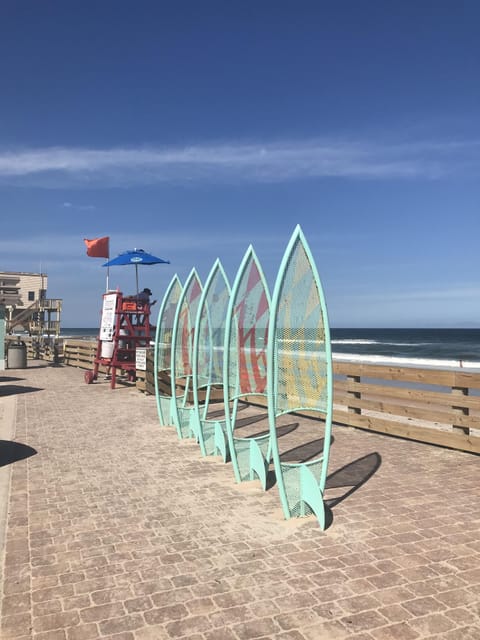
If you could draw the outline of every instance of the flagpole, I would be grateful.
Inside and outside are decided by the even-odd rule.
[[[106,291],[108,294],[109,290],[109,266],[107,267],[106,286]],[[108,255],[107,260],[111,259],[110,258],[109,245],[109,238],[108,241]]]

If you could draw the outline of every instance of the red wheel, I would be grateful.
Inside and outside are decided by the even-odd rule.
[[[86,384],[92,384],[95,378],[94,372],[90,370],[89,370],[85,372],[84,377]]]

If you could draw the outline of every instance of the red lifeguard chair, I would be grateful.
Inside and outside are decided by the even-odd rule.
[[[132,382],[136,381],[136,354],[138,348],[147,348],[150,343],[150,303],[140,301],[134,296],[125,296],[119,291],[103,294],[102,318],[93,370],[86,371],[84,377],[87,384],[93,383],[98,377],[98,371],[100,366],[106,367],[111,376],[110,388],[115,389],[117,371],[126,372],[128,381]]]

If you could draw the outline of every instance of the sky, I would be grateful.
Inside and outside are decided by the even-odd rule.
[[[1,0],[0,15],[0,271],[47,272],[49,298],[63,298],[62,327],[98,327],[107,274],[102,259],[88,257],[83,239],[110,236],[110,257],[137,247],[171,262],[139,269],[140,287],[148,286],[160,301],[174,273],[184,282],[194,266],[203,282],[218,257],[232,283],[248,245],[253,244],[271,289],[290,235],[300,223],[322,280],[331,327],[480,327],[479,233],[480,229],[480,37],[480,4],[475,0],[228,0],[155,0]],[[127,294],[135,292],[135,270],[130,267],[111,267],[109,284]]]

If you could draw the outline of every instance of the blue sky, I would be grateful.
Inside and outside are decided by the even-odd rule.
[[[106,274],[100,259],[86,257],[83,239],[110,235],[111,257],[137,246],[169,260],[172,264],[140,268],[140,282],[160,298],[174,273],[184,280],[194,265],[204,281],[218,256],[232,281],[247,246],[252,243],[272,286],[285,247],[297,222],[302,226],[321,274],[332,327],[480,326],[480,276],[478,267],[480,219],[480,38],[480,4],[475,1],[281,1],[70,1],[4,0],[0,6],[0,270],[47,271],[49,278],[48,296],[64,298],[63,327],[97,327]],[[110,269],[110,284],[129,294],[135,287],[134,269],[118,267]]]

